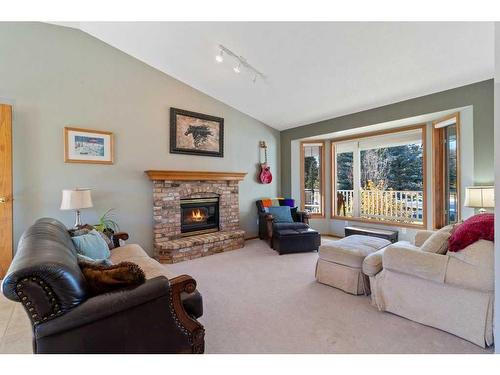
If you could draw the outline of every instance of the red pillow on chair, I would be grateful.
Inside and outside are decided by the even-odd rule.
[[[494,241],[494,215],[489,213],[483,213],[471,217],[458,226],[452,234],[449,240],[449,251],[454,252],[459,251],[481,239],[485,240]]]

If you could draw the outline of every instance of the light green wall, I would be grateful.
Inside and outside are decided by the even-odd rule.
[[[48,216],[60,219],[71,226],[73,222],[73,213],[59,211],[62,188],[93,187],[94,208],[83,212],[85,222],[94,223],[99,214],[112,207],[117,209],[117,217],[122,229],[130,233],[132,242],[139,243],[150,251],[152,242],[152,184],[142,172],[149,169],[202,170],[248,172],[246,179],[240,185],[241,224],[249,237],[257,234],[255,199],[267,196],[276,196],[279,191],[279,180],[269,185],[259,184],[255,179],[259,157],[258,141],[265,140],[269,146],[269,161],[276,175],[278,172],[279,132],[244,114],[158,71],[120,51],[80,31],[42,23],[0,23],[0,102],[13,104],[14,156],[14,227],[16,243],[23,230],[39,217]],[[169,107],[175,107],[225,118],[225,158],[201,157],[169,154]],[[83,164],[64,164],[63,159],[63,127],[68,125],[86,128],[112,131],[115,135],[115,164],[110,166]]]
[[[385,106],[290,129],[281,132],[281,192],[284,197],[291,194],[291,141],[297,139],[391,121],[460,107],[473,106],[474,142],[474,181],[478,184],[492,184],[494,180],[493,141],[494,116],[493,101],[493,79],[473,84]]]

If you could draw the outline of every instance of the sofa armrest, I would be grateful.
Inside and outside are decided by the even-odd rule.
[[[297,211],[296,214],[298,221],[306,224],[309,224],[309,220],[311,217],[311,213],[307,211]]]
[[[129,239],[129,237],[128,233],[124,232],[116,232],[118,233],[114,233],[111,237],[111,239],[113,243],[115,248],[118,247],[120,247],[120,240],[125,241]]]
[[[444,283],[445,275],[448,262],[448,256],[415,250],[408,248],[397,247],[397,243],[393,245],[389,245],[385,250],[383,256],[383,268],[389,270],[410,275],[435,282]]]
[[[383,255],[386,249],[384,248],[368,255],[364,260],[362,266],[362,270],[365,275],[369,276],[373,276],[380,272],[383,268]]]
[[[268,239],[271,245],[272,245],[273,230],[273,226],[274,218],[271,214],[267,213],[266,213],[263,218],[264,218],[266,224],[267,232]]]
[[[420,230],[416,232],[416,233],[414,241],[414,245],[417,247],[421,247],[426,240],[434,233],[434,231],[426,230]]]
[[[493,242],[485,240],[479,240],[457,253],[448,252],[449,261],[446,273],[445,283],[451,285],[468,289],[478,290],[483,292],[492,293],[494,290],[494,281],[495,279],[494,264],[495,251]]]

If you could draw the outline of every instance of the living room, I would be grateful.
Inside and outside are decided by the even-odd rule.
[[[221,22],[137,22],[77,21],[82,17],[65,17],[68,22],[0,22],[0,153],[3,168],[0,177],[0,281],[0,354],[493,354],[498,333],[498,259],[494,258],[495,166],[495,70],[498,27],[495,22]]]

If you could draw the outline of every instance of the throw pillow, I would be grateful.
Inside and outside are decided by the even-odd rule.
[[[143,271],[137,264],[130,262],[122,262],[118,264],[108,266],[99,264],[84,262],[80,262],[79,265],[86,280],[89,290],[92,295],[96,295],[114,291],[127,287],[131,287],[140,285],[144,283],[146,279]]]
[[[280,206],[280,200],[278,199],[271,199],[271,206]]]
[[[101,236],[99,232],[94,229],[89,232],[89,233],[74,237],[71,238],[75,246],[77,253],[85,256],[95,260],[102,259],[106,259],[110,257],[110,252],[107,244]]]
[[[290,207],[288,206],[272,206],[270,207],[269,208],[269,212],[273,217],[273,221],[277,223],[293,223],[293,219],[291,213]]]
[[[449,225],[442,228],[435,232],[424,242],[420,248],[421,251],[434,253],[439,254],[445,254],[448,250],[448,241],[454,228],[454,225]]]
[[[110,237],[104,233],[99,231],[98,232],[100,235],[104,240],[108,246],[109,250],[111,250],[115,248],[114,244]]]
[[[489,213],[483,213],[471,217],[458,226],[449,239],[449,252],[455,252],[460,251],[475,242],[481,239],[490,241],[494,241],[494,215]]]
[[[272,200],[270,199],[262,199],[262,204],[264,208],[268,208],[268,207],[272,206]]]
[[[290,199],[287,198],[280,200],[280,205],[283,206],[295,207],[295,203],[294,199]]]
[[[108,259],[93,259],[83,255],[77,253],[77,259],[79,263],[87,262],[88,263],[98,264],[108,266],[108,265],[112,265],[112,262]]]

